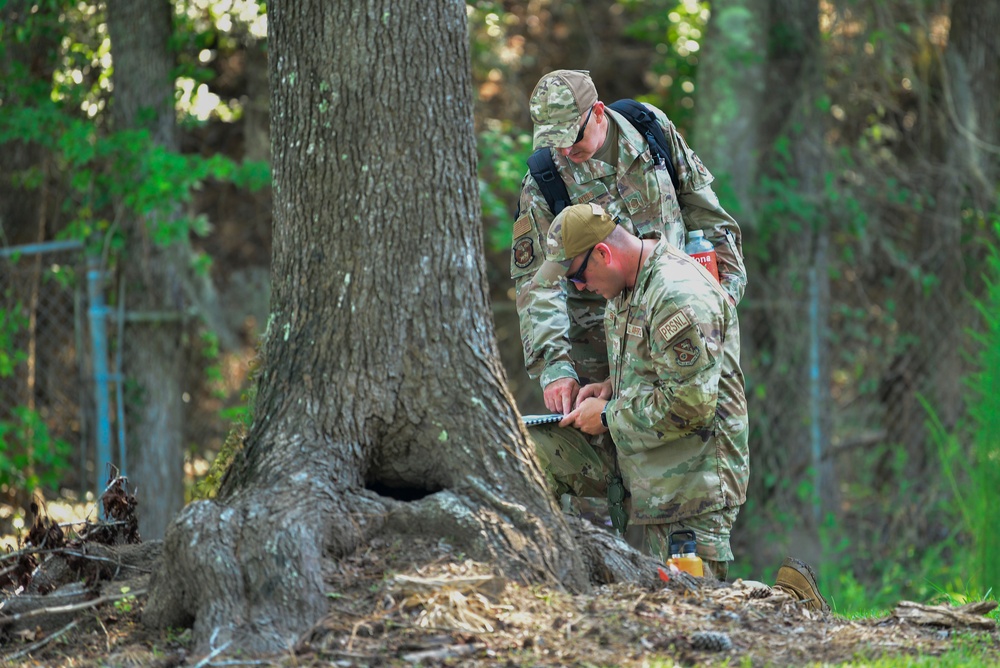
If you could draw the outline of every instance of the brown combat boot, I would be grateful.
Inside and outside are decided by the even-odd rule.
[[[773,588],[786,592],[810,609],[827,612],[831,609],[821,594],[816,582],[815,574],[810,566],[803,562],[792,557],[788,557],[784,561],[778,572]]]

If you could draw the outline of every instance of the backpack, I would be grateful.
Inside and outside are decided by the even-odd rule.
[[[664,133],[653,114],[643,104],[631,99],[621,99],[607,106],[623,116],[645,137],[656,164],[665,164],[675,189],[679,191],[679,182]],[[557,172],[549,148],[539,148],[528,159],[529,170],[546,200],[553,215],[556,215],[571,203],[565,183]]]

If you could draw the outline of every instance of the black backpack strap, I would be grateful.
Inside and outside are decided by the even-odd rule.
[[[679,193],[679,181],[675,167],[672,161],[669,145],[661,127],[653,114],[641,103],[632,99],[621,99],[608,106],[618,113],[626,117],[630,122],[645,138],[655,161],[664,163],[668,171],[675,190]]]
[[[531,174],[546,200],[553,215],[558,215],[570,202],[568,191],[565,183],[557,171],[549,148],[540,148],[531,155],[528,160],[529,169]]]

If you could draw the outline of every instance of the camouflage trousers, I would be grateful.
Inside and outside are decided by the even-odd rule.
[[[604,313],[607,301],[594,293],[573,294],[576,288],[568,288],[571,294],[567,297],[567,312],[569,319],[568,335],[572,345],[570,353],[581,386],[606,380],[610,374],[607,350],[607,338],[604,326]]]
[[[608,478],[616,472],[614,446],[608,434],[591,436],[573,428],[564,428],[550,424],[529,427],[528,432],[546,476],[547,482],[557,500],[565,495],[606,500],[608,493]],[[646,554],[654,556],[665,562],[669,557],[669,535],[678,530],[693,530],[696,536],[697,552],[705,564],[706,576],[723,580],[727,579],[729,563],[734,559],[730,543],[731,530],[739,511],[739,507],[728,507],[672,523],[648,524],[629,524],[624,535],[625,540],[633,547]],[[626,497],[625,510],[630,505]]]

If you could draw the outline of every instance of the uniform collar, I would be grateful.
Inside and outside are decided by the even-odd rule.
[[[571,175],[575,182],[579,185],[609,176],[622,177],[628,172],[632,165],[646,149],[646,142],[643,137],[628,120],[606,106],[605,111],[606,117],[617,125],[619,137],[617,175],[614,167],[602,161],[591,159],[582,164],[574,163],[561,154],[553,152],[554,160],[560,170]]]

